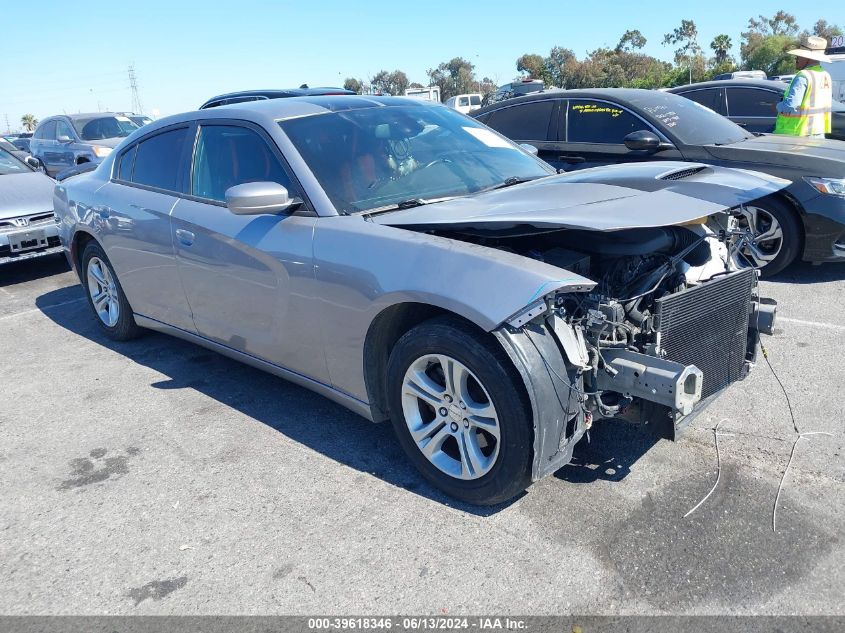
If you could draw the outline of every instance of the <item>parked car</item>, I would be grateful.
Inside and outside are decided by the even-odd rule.
[[[62,241],[102,332],[116,340],[133,338],[145,327],[181,337],[303,385],[374,421],[391,419],[402,447],[426,479],[456,498],[481,505],[505,501],[569,461],[575,444],[597,419],[627,412],[670,436],[722,388],[745,375],[756,352],[759,328],[770,332],[775,310],[759,301],[754,270],[736,270],[726,242],[708,229],[704,218],[779,190],[787,183],[765,175],[684,163],[641,164],[563,175],[488,128],[449,109],[404,97],[320,96],[247,103],[168,117],[136,131],[94,170],[57,183],[55,197]]]
[[[27,154],[31,154],[30,147],[30,137],[15,137],[9,141],[20,151],[26,152]]]
[[[677,87],[668,91],[688,98],[725,116],[752,133],[771,133],[774,129],[777,113],[776,106],[781,100],[788,87],[787,83],[768,80],[739,80],[705,82]],[[828,138],[845,140],[845,105],[834,100],[832,116],[832,130]]]
[[[538,79],[525,79],[512,82],[498,87],[495,91],[487,94],[482,101],[482,107],[509,99],[539,92],[546,90],[544,82]]]
[[[54,220],[53,203],[53,181],[4,149],[0,146],[0,265],[31,258],[61,252],[62,248],[58,236],[58,228]]]
[[[200,106],[201,110],[220,106],[253,101],[286,98],[298,96],[354,95],[354,92],[343,88],[325,87],[318,88],[302,88],[259,90],[251,90],[229,93],[213,97]]]
[[[152,118],[146,115],[129,112],[121,112],[119,114],[128,118],[139,127],[142,127],[147,124],[152,122],[154,120]]]
[[[40,163],[44,172],[52,176],[63,170],[85,163],[100,163],[122,139],[140,127],[123,115],[116,113],[93,113],[52,116],[39,123],[30,143],[31,153]]]
[[[465,114],[466,114],[481,107],[482,95],[478,93],[471,94],[462,94],[451,97],[445,103],[446,106]]]
[[[567,90],[515,99],[474,112],[473,116],[515,141],[536,145],[540,157],[565,172],[595,166],[630,162],[687,160],[707,164],[755,170],[791,181],[783,193],[761,198],[739,209],[737,221],[754,236],[742,249],[746,262],[760,268],[765,275],[776,274],[797,258],[817,262],[845,260],[845,145],[839,141],[769,135],[757,137],[709,109],[683,97],[665,92],[629,89]]]
[[[750,79],[766,79],[767,77],[766,73],[761,70],[752,70],[748,71],[737,71],[719,74],[712,79],[716,80]]]
[[[2,149],[13,155],[21,161],[25,161],[29,154],[29,153],[18,148],[17,146],[5,139],[0,138],[0,149]]]

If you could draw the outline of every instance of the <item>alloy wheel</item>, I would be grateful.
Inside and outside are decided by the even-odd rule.
[[[99,258],[95,256],[90,258],[87,269],[87,278],[89,294],[96,313],[102,322],[109,327],[113,327],[117,324],[120,314],[119,298],[117,288],[112,275],[107,265]]]
[[[413,439],[421,453],[439,470],[453,477],[464,480],[479,479],[489,472],[496,462],[499,452],[501,430],[496,409],[487,391],[475,375],[461,362],[447,355],[424,355],[411,363],[404,376],[402,387],[402,403],[404,418]]]
[[[740,252],[749,263],[756,267],[761,268],[773,261],[780,253],[784,245],[783,230],[777,219],[767,210],[759,207],[751,206],[745,206],[740,209],[739,226],[751,233]]]

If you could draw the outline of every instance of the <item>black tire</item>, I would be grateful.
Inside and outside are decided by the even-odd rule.
[[[96,321],[104,333],[114,341],[124,341],[136,338],[142,333],[142,329],[136,324],[131,307],[127,299],[116,274],[105,252],[99,244],[92,240],[85,246],[81,259],[81,273],[82,281],[88,303],[94,315]],[[114,281],[119,306],[117,322],[112,326],[106,325],[97,313],[89,289],[88,272],[89,264],[94,257],[98,258],[107,267]]]
[[[800,256],[804,239],[803,224],[794,208],[782,198],[777,196],[769,196],[756,201],[748,206],[758,207],[768,213],[780,224],[783,235],[782,247],[778,255],[768,263],[760,268],[761,277],[768,278],[782,271],[792,263]]]
[[[533,451],[533,427],[530,407],[522,380],[511,361],[497,342],[455,318],[438,317],[417,326],[401,337],[391,352],[387,369],[388,402],[393,426],[400,444],[413,464],[428,481],[451,497],[475,505],[492,505],[509,500],[530,486]],[[451,476],[441,470],[424,456],[414,440],[405,419],[402,403],[403,382],[408,368],[418,359],[431,354],[445,354],[465,365],[483,386],[496,410],[499,426],[498,456],[489,471],[479,478],[466,480]]]

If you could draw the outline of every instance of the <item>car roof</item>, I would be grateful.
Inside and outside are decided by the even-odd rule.
[[[265,99],[271,99],[286,98],[300,96],[316,96],[333,94],[353,95],[357,93],[343,88],[331,87],[317,87],[315,88],[266,89],[246,90],[222,94],[211,98],[202,104],[199,109],[204,109],[210,104],[216,101],[235,98],[250,97],[257,97]]]
[[[572,89],[568,90],[553,88],[539,92],[531,93],[527,95],[515,97],[494,103],[472,112],[469,116],[476,117],[487,112],[517,104],[549,99],[572,98],[615,99],[626,103],[632,100],[638,100],[646,94],[666,94],[658,91],[630,88],[606,88],[584,89]]]
[[[72,120],[83,119],[92,119],[104,117],[126,116],[125,113],[119,112],[97,112],[93,113],[77,113],[53,115],[44,119],[42,123],[52,119],[64,118]]]
[[[280,120],[356,109],[405,106],[410,107],[446,107],[440,104],[409,97],[389,96],[321,95],[250,101],[182,113],[158,119],[138,130],[144,135],[170,125],[202,119],[222,118],[227,119],[241,119],[269,126]],[[138,134],[137,130],[132,136]]]
[[[788,87],[787,83],[777,80],[746,78],[734,78],[736,79],[716,80],[691,84],[670,88],[667,92],[676,93],[686,91],[692,89],[696,89],[718,87],[750,87],[765,88],[782,91]]]

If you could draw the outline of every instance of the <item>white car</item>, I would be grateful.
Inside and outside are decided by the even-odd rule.
[[[466,114],[481,107],[482,97],[481,93],[473,93],[469,94],[460,94],[452,97],[445,102],[447,106],[460,112]]]

